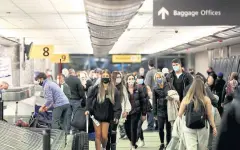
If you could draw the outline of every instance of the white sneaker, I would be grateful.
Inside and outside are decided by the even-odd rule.
[[[144,147],[145,146],[145,142],[141,140],[138,145],[140,146],[138,147]]]

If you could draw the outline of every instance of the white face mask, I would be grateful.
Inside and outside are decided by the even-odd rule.
[[[117,78],[116,80],[116,84],[120,84],[122,80],[121,78]]]
[[[47,72],[48,75],[52,75],[52,72],[50,71]]]
[[[134,80],[130,80],[129,79],[128,84],[132,86],[133,84],[134,86],[135,81]]]

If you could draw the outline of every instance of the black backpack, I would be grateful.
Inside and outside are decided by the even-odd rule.
[[[194,102],[192,101],[187,105],[186,112],[186,126],[191,129],[201,129],[205,127],[206,121],[206,114],[204,104],[200,103],[199,107],[197,111],[194,110]]]

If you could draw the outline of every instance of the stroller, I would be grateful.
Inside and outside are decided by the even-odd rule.
[[[39,112],[39,110],[41,106],[35,105],[35,111],[33,112],[31,117],[29,121],[29,127],[40,128],[51,128],[52,118],[52,112],[53,108],[51,108],[46,112]]]

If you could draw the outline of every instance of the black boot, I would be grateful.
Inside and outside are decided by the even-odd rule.
[[[116,143],[112,143],[111,146],[111,150],[116,150]]]
[[[165,146],[164,144],[161,144],[159,150],[164,150]]]

